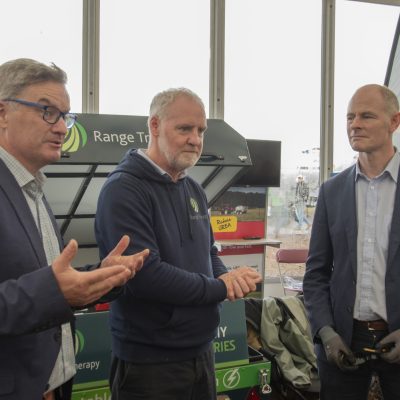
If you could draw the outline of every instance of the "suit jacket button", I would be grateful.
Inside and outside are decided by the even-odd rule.
[[[347,310],[350,314],[352,311],[352,307],[348,306],[347,309]]]

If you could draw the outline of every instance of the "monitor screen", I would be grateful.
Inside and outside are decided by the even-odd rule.
[[[244,175],[240,176],[238,180],[234,182],[232,186],[252,186],[275,187],[280,187],[281,157],[281,142],[277,141],[263,140],[247,139],[247,143],[253,166],[246,169]]]

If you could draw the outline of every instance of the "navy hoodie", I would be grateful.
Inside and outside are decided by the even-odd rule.
[[[225,299],[227,294],[224,282],[216,278],[227,271],[217,254],[210,224],[205,194],[201,186],[188,175],[174,183],[168,174],[162,175],[153,165],[135,150],[130,150],[114,172],[110,174],[100,193],[95,224],[96,237],[102,258],[109,254],[124,233],[132,238],[126,254],[130,254],[149,248],[150,254],[140,272],[124,286],[122,293],[111,305],[110,318],[113,353],[122,360],[140,363],[173,362],[190,359],[206,350],[215,336],[219,320],[219,302]]]

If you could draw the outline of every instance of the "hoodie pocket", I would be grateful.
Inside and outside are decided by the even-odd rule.
[[[0,373],[0,396],[7,394],[11,394],[15,389],[15,380],[13,375],[9,374],[4,374]]]
[[[171,340],[180,342],[178,346],[181,347],[189,347],[196,346],[212,339],[219,322],[219,310],[217,305],[202,305],[204,306],[188,307],[175,307],[172,316],[166,325],[158,331],[159,337],[162,337],[161,341],[165,340],[165,344],[171,341]]]

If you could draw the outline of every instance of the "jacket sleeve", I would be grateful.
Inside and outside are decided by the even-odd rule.
[[[73,316],[71,309],[62,294],[55,279],[54,275],[50,267],[44,267],[24,275],[17,279],[12,279],[4,281],[0,283],[0,335],[17,335],[37,332],[51,328],[72,320]]]
[[[224,300],[226,296],[226,290],[224,282],[198,273],[192,273],[161,260],[155,232],[155,222],[153,218],[152,202],[141,182],[123,176],[107,182],[100,193],[97,209],[95,225],[96,239],[99,246],[101,258],[105,257],[123,235],[128,234],[131,240],[126,254],[133,254],[146,248],[150,248],[150,254],[140,272],[126,284],[125,290],[129,290],[130,294],[138,298],[179,305],[210,304]],[[213,265],[217,262],[214,255],[210,255]]]
[[[333,267],[333,251],[330,233],[329,231],[325,184],[321,186],[315,213],[310,241],[309,256],[306,265],[306,270],[303,282],[304,299],[310,322],[314,339],[318,339],[317,334],[321,327],[328,325],[333,327],[334,325],[330,292],[330,283]]]

